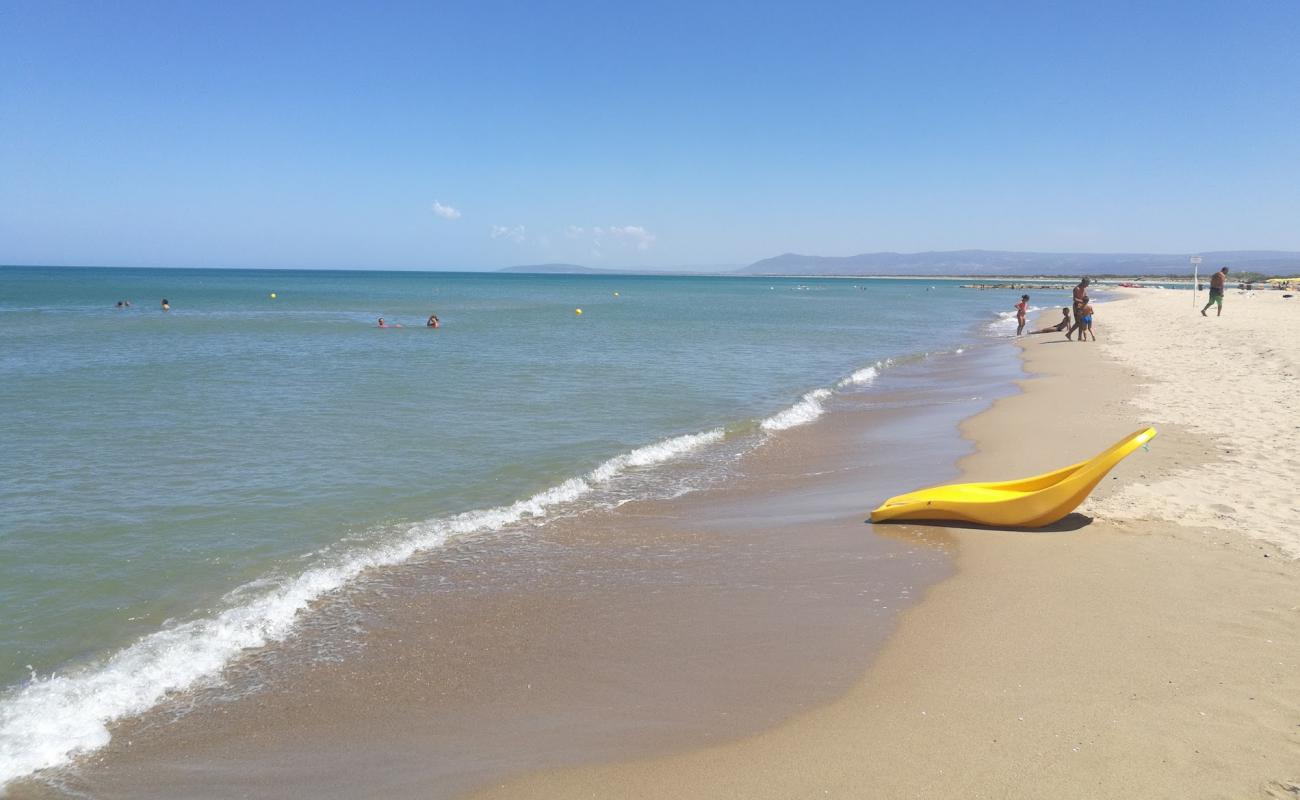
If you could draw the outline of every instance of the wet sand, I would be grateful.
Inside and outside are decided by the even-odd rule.
[[[902,611],[951,571],[952,537],[940,530],[881,530],[875,534],[862,520],[875,499],[927,479],[953,477],[955,460],[970,447],[957,436],[957,423],[1006,391],[1020,370],[1008,346],[996,344],[887,370],[871,391],[836,398],[831,412],[813,424],[786,431],[742,459],[733,480],[671,500],[630,503],[503,536],[470,540],[377,575],[318,609],[301,636],[244,659],[230,671],[228,684],[115,727],[110,746],[41,782],[12,787],[14,796],[175,797],[449,797],[537,769],[660,756],[705,748],[771,728],[845,694],[880,650]]]
[[[957,572],[910,610],[873,665],[838,699],[765,732],[725,744],[666,757],[529,773],[476,794],[481,798],[663,797],[738,798],[840,797],[979,798],[1293,798],[1300,794],[1300,563],[1243,530],[1181,526],[1166,520],[1093,516],[1126,484],[1151,485],[1175,473],[1198,484],[1201,496],[1248,492],[1249,484],[1217,482],[1196,467],[1218,464],[1228,455],[1192,427],[1164,423],[1149,452],[1138,452],[1121,464],[1078,512],[1048,532],[1026,532],[889,526],[896,536],[944,534],[956,543]],[[1103,347],[1046,335],[1022,340],[1029,378],[1018,393],[961,426],[978,448],[961,467],[971,479],[994,480],[1042,471],[1086,457],[1147,422],[1135,400],[1143,384],[1189,379],[1164,371],[1159,360],[1140,366],[1107,355]],[[1125,320],[1144,320],[1137,304],[1112,317],[1098,313],[1098,336],[1103,339]],[[1187,390],[1205,397],[1232,389],[1193,376]],[[1283,344],[1256,321],[1256,344],[1266,351]],[[1212,346],[1201,351],[1211,360],[1231,356]],[[1240,396],[1240,414],[1251,414],[1251,397]]]

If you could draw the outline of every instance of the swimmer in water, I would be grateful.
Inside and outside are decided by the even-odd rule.
[[[378,322],[377,327],[382,328],[400,328],[404,326],[397,324],[389,324],[382,318],[378,318]]]
[[[161,310],[165,312],[170,311],[170,306],[168,300],[165,298],[161,300]]]
[[[426,327],[432,328],[436,328],[440,327],[440,321],[436,315],[430,315],[426,324]]]

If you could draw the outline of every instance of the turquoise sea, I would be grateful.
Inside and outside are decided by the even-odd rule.
[[[720,474],[738,448],[761,446],[766,436],[816,419],[838,392],[861,391],[893,360],[968,347],[1015,329],[1006,319],[1019,291],[970,291],[944,281],[712,277],[0,267],[0,756],[0,783],[105,743],[107,722],[148,709],[166,693],[214,679],[240,651],[290,636],[313,600],[346,586],[365,572],[462,537],[645,496],[672,496]],[[1057,292],[1036,294],[1035,306],[1060,303]],[[444,327],[424,328],[428,314],[438,314]],[[379,316],[402,328],[377,329]]]

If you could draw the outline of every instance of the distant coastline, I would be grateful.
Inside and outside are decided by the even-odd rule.
[[[355,266],[328,268],[277,267],[72,265],[34,264],[0,264],[0,269],[46,268],[87,269],[153,269],[236,270],[293,272],[341,272],[352,271],[410,273],[491,273],[524,275],[669,276],[747,277],[800,279],[829,278],[843,279],[1008,280],[1024,281],[1073,279],[1084,275],[1103,280],[1168,282],[1192,280],[1191,254],[1077,253],[1045,253],[1010,251],[963,250],[914,253],[870,253],[840,257],[814,256],[789,253],[744,265],[685,265],[672,268],[624,267],[600,267],[564,262],[519,265],[480,269],[434,266],[406,269],[379,267],[371,269]],[[1204,276],[1225,266],[1230,268],[1233,280],[1258,281],[1268,278],[1300,276],[1300,251],[1242,250],[1201,252],[1200,274]]]
[[[1201,272],[1208,273],[1224,266],[1250,277],[1287,277],[1300,274],[1300,252],[1273,250],[1208,251],[1179,254],[1118,253],[1059,253],[977,250],[958,250],[911,253],[882,252],[843,256],[822,256],[788,253],[730,270],[677,270],[672,273],[797,278],[830,277],[842,278],[1017,279],[1039,278],[1052,279],[1082,276],[1125,279],[1139,276],[1147,279],[1192,278],[1192,257],[1200,255]],[[670,274],[661,270],[594,268],[573,263],[506,267],[503,272],[549,274]]]

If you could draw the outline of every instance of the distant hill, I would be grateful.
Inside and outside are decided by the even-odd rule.
[[[842,257],[813,256],[790,253],[756,262],[738,271],[742,274],[769,275],[1077,275],[1088,274],[1111,275],[1172,274],[1190,273],[1189,254],[1146,254],[1050,253],[974,250],[910,253],[879,252]],[[1226,266],[1235,270],[1287,275],[1300,273],[1300,252],[1276,251],[1219,251],[1202,253],[1201,273],[1205,273]]]
[[[595,268],[582,265],[565,263],[550,263],[548,264],[512,266],[496,270],[500,272],[542,274],[590,274],[636,276],[679,276],[702,275],[736,275],[738,268],[736,264],[715,265],[687,265],[671,268],[625,267],[619,268]]]
[[[624,270],[594,268],[576,264],[562,263],[547,263],[549,264],[525,265],[513,266],[500,269],[499,272],[542,274],[627,274]]]
[[[664,275],[710,274],[821,276],[856,275],[1047,276],[1084,275],[1112,275],[1121,276],[1190,274],[1189,254],[1091,253],[1054,253],[974,250],[909,253],[881,252],[839,257],[788,253],[735,269],[726,266],[668,270],[596,268],[566,262],[503,267],[500,272],[542,274]],[[1202,253],[1201,273],[1205,274],[1224,266],[1238,272],[1249,271],[1275,275],[1300,275],[1300,252],[1280,251],[1217,251]]]

